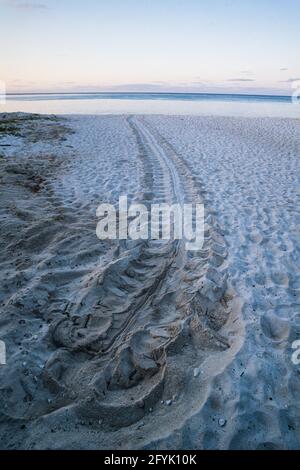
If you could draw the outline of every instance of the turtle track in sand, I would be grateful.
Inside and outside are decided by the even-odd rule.
[[[226,246],[216,221],[210,214],[206,214],[205,242],[201,252],[187,252],[184,247],[184,240],[168,241],[123,241],[107,263],[96,268],[86,281],[73,304],[51,328],[52,340],[58,348],[46,364],[44,375],[45,384],[55,391],[58,408],[72,404],[73,410],[82,418],[101,420],[107,430],[131,425],[145,417],[167,393],[173,397],[190,394],[184,385],[190,382],[193,369],[201,363],[207,355],[219,353],[220,367],[224,367],[222,356],[231,346],[229,339],[219,333],[230,315],[225,261],[226,255]],[[203,201],[199,188],[182,159],[146,125],[142,118],[128,117],[127,122],[135,137],[144,174],[143,192],[136,195],[136,202],[147,204],[151,202],[182,203]]]
[[[41,200],[47,213],[57,212],[57,217],[47,223],[46,227],[51,236],[49,252],[47,240],[35,230],[35,247],[41,244],[37,267],[22,273],[22,285],[5,303],[8,312],[26,319],[26,325],[38,322],[43,333],[25,370],[31,367],[30,373],[23,377],[21,372],[15,373],[12,383],[22,376],[16,396],[29,396],[21,407],[11,395],[11,404],[0,419],[10,423],[7,436],[9,442],[16,439],[11,435],[21,421],[26,423],[27,433],[21,438],[16,431],[17,447],[60,448],[133,448],[144,447],[161,438],[176,435],[190,417],[197,415],[209,397],[214,378],[226,368],[241,345],[242,331],[240,308],[227,279],[227,248],[220,226],[207,206],[200,179],[194,177],[184,158],[142,116],[92,117],[67,122],[75,131],[60,151],[63,156],[71,147],[72,158],[65,158],[61,177],[46,177],[41,191],[35,196],[34,211]],[[185,240],[168,241],[164,240],[101,242],[95,238],[96,220],[90,219],[95,207],[85,201],[84,195],[94,194],[97,180],[102,176],[96,171],[101,162],[97,151],[91,152],[89,146],[111,150],[123,137],[128,147],[135,150],[134,159],[122,155],[122,146],[115,151],[128,170],[136,166],[136,192],[129,188],[131,201],[148,205],[152,203],[205,203],[205,240],[202,249],[196,252],[186,251]],[[120,193],[119,180],[116,190],[112,190],[110,177],[105,175],[103,182],[109,191]],[[106,160],[114,175],[117,170],[118,160]],[[126,174],[124,178],[126,187],[134,176]],[[78,421],[84,425],[81,433],[77,431]],[[50,429],[55,429],[55,444],[51,436]],[[25,240],[20,239],[20,249],[24,249]],[[4,390],[9,388],[9,376]],[[164,405],[172,400],[173,406]]]

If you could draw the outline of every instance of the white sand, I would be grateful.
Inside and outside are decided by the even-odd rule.
[[[66,120],[40,119],[19,121],[17,136],[0,135],[1,197],[1,287],[0,338],[7,344],[7,366],[0,366],[0,448],[64,449],[175,448],[219,449],[300,448],[299,367],[291,363],[292,342],[300,336],[300,232],[300,122],[296,120],[211,117],[123,116],[74,116]],[[102,201],[116,203],[120,194],[128,194],[131,201],[154,202],[204,202],[206,210],[206,238],[203,250],[192,255],[184,250],[182,243],[132,242],[100,242],[96,236],[96,208]]]

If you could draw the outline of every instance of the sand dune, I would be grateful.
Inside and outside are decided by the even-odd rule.
[[[0,368],[0,425],[1,447],[34,449],[57,448],[103,449],[136,448],[299,448],[298,367],[291,362],[291,342],[299,336],[299,318],[300,126],[296,120],[199,117],[135,116],[92,116],[60,118],[16,114],[1,116],[0,138],[1,194],[1,287],[0,338],[7,344],[7,365]],[[183,241],[100,241],[96,235],[96,208],[102,201],[116,204],[121,194],[126,194],[131,202],[153,203],[202,202],[205,206],[205,241],[202,251],[186,252]]]

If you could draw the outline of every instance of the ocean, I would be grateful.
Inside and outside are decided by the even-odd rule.
[[[179,93],[150,93],[98,92],[96,93],[63,93],[11,94],[7,95],[5,104],[0,104],[0,112],[27,112],[47,114],[143,114],[206,115],[235,116],[264,117],[281,117],[300,118],[300,106],[293,103],[291,97],[287,96],[254,95],[236,94]]]

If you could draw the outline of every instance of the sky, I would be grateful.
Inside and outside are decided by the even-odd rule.
[[[0,0],[0,82],[5,83],[8,92],[48,92],[107,91],[200,92],[278,94],[291,95],[294,81],[300,80],[300,0]]]

